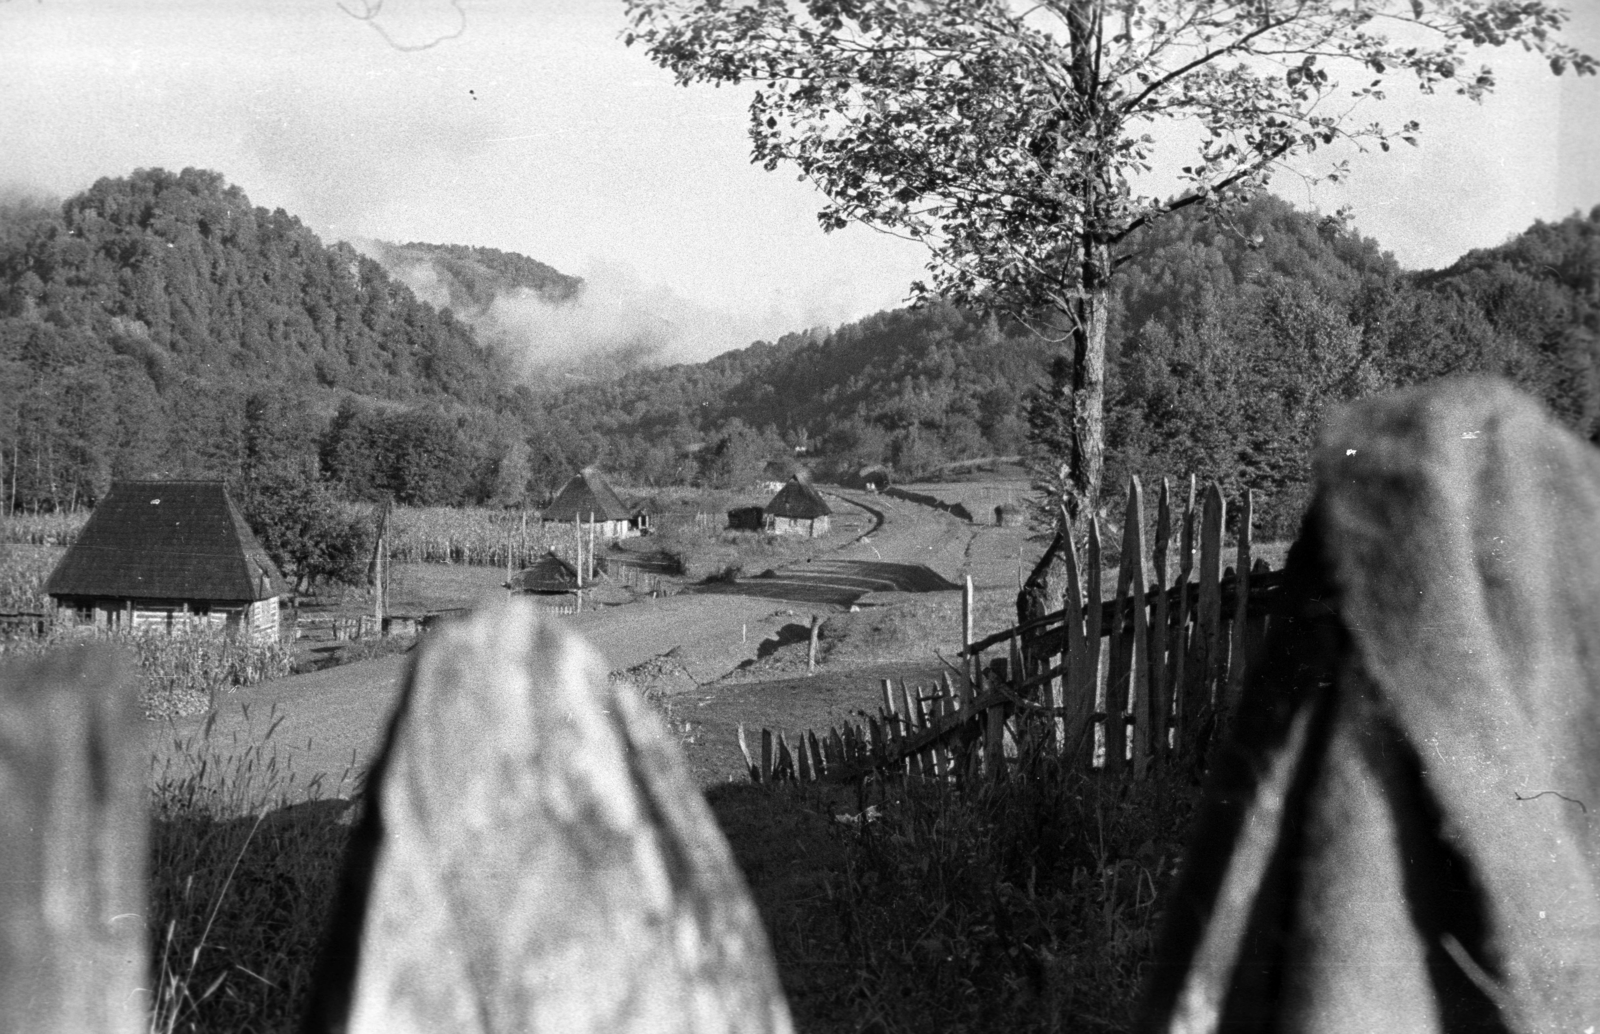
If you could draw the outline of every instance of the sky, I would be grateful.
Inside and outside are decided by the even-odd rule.
[[[668,354],[692,360],[818,325],[834,326],[904,303],[927,258],[922,246],[859,227],[825,235],[814,220],[821,196],[789,172],[768,173],[750,163],[743,89],[679,88],[639,50],[623,46],[621,0],[386,0],[372,22],[356,17],[368,0],[145,0],[0,0],[0,193],[64,198],[101,178],[150,167],[217,169],[259,205],[289,210],[325,238],[476,244],[522,253],[591,282],[590,310],[578,318],[533,318],[529,333],[576,348],[602,347],[608,335],[637,335],[639,325],[662,327]],[[1444,266],[1469,249],[1499,244],[1537,219],[1554,220],[1600,202],[1600,81],[1550,76],[1541,63],[1518,52],[1492,52],[1502,87],[1483,107],[1453,96],[1394,98],[1384,115],[1423,121],[1421,148],[1354,156],[1347,184],[1311,186],[1297,176],[1279,176],[1272,189],[1303,208],[1352,208],[1355,226],[1413,269]],[[1573,0],[1572,42],[1600,54],[1600,0]]]

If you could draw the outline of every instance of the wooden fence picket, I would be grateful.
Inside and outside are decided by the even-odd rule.
[[[1143,488],[1138,478],[1130,478],[1114,591],[1102,600],[1103,545],[1099,521],[1091,514],[1080,542],[1064,514],[1057,534],[1035,566],[1035,579],[1059,560],[1065,567],[1060,610],[1045,614],[1019,609],[1017,625],[973,641],[970,596],[963,592],[963,666],[925,689],[882,679],[880,712],[863,727],[846,723],[836,750],[837,730],[824,735],[825,758],[810,751],[813,778],[848,781],[875,772],[939,781],[1002,777],[1010,759],[1053,756],[1071,767],[1101,767],[1108,776],[1145,777],[1173,751],[1192,751],[1206,715],[1235,705],[1247,662],[1260,651],[1282,581],[1253,555],[1253,494],[1241,497],[1237,558],[1242,575],[1221,565],[1227,503],[1216,483],[1201,488],[1191,476],[1180,518],[1168,480],[1160,484],[1153,532],[1146,535]],[[983,650],[1007,653],[984,666]]]
[[[1104,690],[1101,684],[1101,639],[1103,632],[1102,581],[1102,546],[1098,517],[1091,515],[1088,526],[1084,568],[1086,583],[1084,596],[1086,605],[1085,638],[1087,648],[1084,660],[1084,670],[1088,676],[1083,690],[1090,701],[1090,712],[1105,711]],[[1091,731],[1086,747],[1092,765],[1098,744],[1103,738]]]
[[[1136,778],[1143,778],[1148,771],[1153,745],[1151,687],[1149,655],[1149,629],[1146,566],[1144,547],[1144,514],[1142,486],[1136,477],[1130,482],[1128,527],[1125,532],[1126,552],[1132,559],[1131,568],[1130,599],[1132,603],[1129,700],[1126,715],[1119,720],[1126,738],[1131,737],[1131,758]]]
[[[1064,765],[1089,764],[1092,753],[1092,737],[1090,729],[1094,707],[1094,687],[1096,674],[1089,664],[1089,645],[1084,629],[1085,605],[1076,550],[1070,546],[1064,550],[1066,581],[1063,602],[1063,618],[1067,671],[1062,682],[1063,729],[1060,752]],[[1071,526],[1066,524],[1066,534],[1071,537]]]
[[[1121,775],[1127,763],[1127,715],[1130,709],[1135,650],[1131,615],[1124,612],[1142,609],[1131,604],[1136,569],[1142,568],[1142,559],[1135,551],[1140,539],[1138,524],[1142,492],[1136,478],[1131,482],[1125,516],[1118,574],[1112,599],[1112,621],[1109,638],[1109,657],[1105,693],[1105,771],[1112,776]]]
[[[1150,720],[1146,737],[1149,741],[1151,756],[1158,759],[1164,757],[1168,750],[1168,730],[1171,719],[1171,697],[1169,681],[1168,641],[1171,634],[1168,593],[1169,585],[1168,555],[1171,535],[1171,517],[1170,494],[1167,478],[1163,478],[1160,485],[1153,557],[1153,587],[1155,598],[1150,625],[1149,654]]]
[[[1176,585],[1183,587],[1177,597],[1177,612],[1172,640],[1173,656],[1172,694],[1173,698],[1173,741],[1176,746],[1184,743],[1194,695],[1190,690],[1190,681],[1193,677],[1191,616],[1193,611],[1190,588],[1195,566],[1196,538],[1198,515],[1196,504],[1196,479],[1191,475],[1183,516],[1180,545],[1180,567]]]
[[[1253,491],[1246,490],[1241,499],[1237,529],[1236,578],[1235,606],[1231,625],[1229,661],[1224,706],[1230,710],[1237,704],[1243,685],[1245,671],[1248,606],[1252,556],[1253,514]]]
[[[1207,487],[1203,495],[1200,529],[1198,577],[1198,594],[1194,640],[1193,705],[1189,709],[1192,722],[1212,706],[1217,673],[1223,647],[1221,637],[1221,556],[1225,503],[1219,487],[1214,484]]]

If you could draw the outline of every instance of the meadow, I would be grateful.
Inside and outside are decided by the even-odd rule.
[[[1040,763],[999,784],[978,786],[869,783],[857,790],[730,782],[706,793],[761,912],[799,1031],[814,1034],[855,1032],[1127,1030],[1153,944],[1163,892],[1172,882],[1197,793],[1185,777],[1168,771],[1140,784],[1112,784]],[[298,1025],[361,791],[353,771],[335,785],[306,788],[279,758],[272,738],[273,714],[253,716],[269,732],[217,741],[208,726],[185,739],[151,780],[154,827],[150,935],[157,974],[150,1030],[162,1034],[289,1032]],[[669,698],[648,697],[671,727],[688,736]]]

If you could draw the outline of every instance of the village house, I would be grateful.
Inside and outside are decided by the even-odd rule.
[[[284,581],[220,481],[118,481],[94,509],[82,532],[48,578],[45,588],[55,604],[59,623],[109,629],[172,629],[206,627],[237,629],[261,637],[277,635]]]
[[[649,530],[649,516],[641,511],[630,513],[596,469],[587,468],[570,479],[542,514],[543,521],[570,524],[578,522],[587,534],[592,523],[596,535],[603,539],[619,539],[645,533]]]
[[[779,534],[795,534],[815,537],[828,533],[831,509],[814,487],[797,474],[777,493],[764,509],[766,530]]]

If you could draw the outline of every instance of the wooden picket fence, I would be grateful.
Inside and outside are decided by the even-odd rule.
[[[1218,484],[1198,493],[1192,478],[1181,513],[1175,513],[1169,485],[1160,484],[1154,533],[1146,546],[1144,489],[1136,477],[1129,485],[1116,582],[1109,600],[1102,593],[1103,552],[1099,522],[1091,519],[1081,542],[1065,524],[1047,550],[1034,576],[1058,563],[1064,587],[1062,609],[975,640],[971,628],[972,580],[965,587],[963,664],[930,687],[918,688],[885,680],[877,713],[821,731],[800,732],[792,742],[783,732],[763,728],[754,744],[741,726],[739,740],[752,780],[849,781],[871,774],[958,780],[1003,774],[1013,759],[1049,756],[1063,764],[1140,777],[1166,758],[1204,750],[1217,721],[1236,705],[1249,661],[1265,640],[1283,576],[1253,554],[1251,490],[1240,498],[1234,566],[1222,565],[1227,503]],[[1177,571],[1171,571],[1175,538]]]

